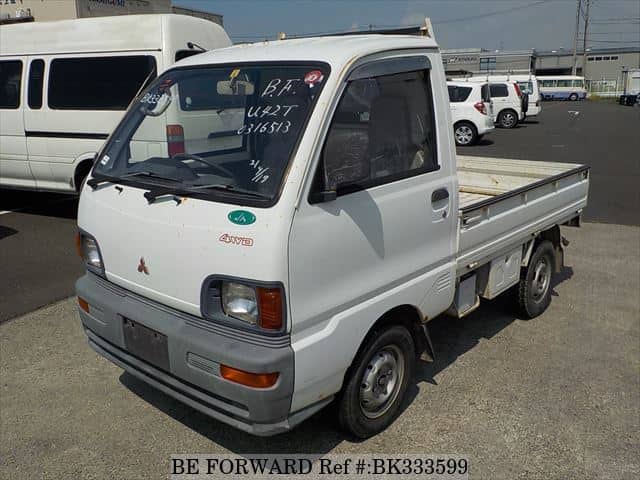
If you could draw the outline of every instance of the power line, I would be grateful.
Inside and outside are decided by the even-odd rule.
[[[540,0],[523,6],[513,7],[477,15],[447,19],[432,22],[433,25],[441,25],[480,19],[506,14],[514,11],[518,11],[555,1],[553,0]],[[302,36],[316,36],[329,35],[349,31],[344,30],[323,31],[299,33],[288,33],[287,38],[294,38]],[[275,34],[260,35],[252,34],[248,35],[241,34],[230,36],[241,39],[263,39],[269,37],[275,37]],[[370,28],[400,28],[407,27],[407,25],[369,25]]]
[[[454,23],[465,21],[478,19],[485,18],[512,12],[514,11],[518,11],[551,2],[552,0],[539,0],[539,1],[526,5],[522,6],[514,7],[497,11],[491,12],[484,14],[477,15],[465,17],[455,18],[432,22],[433,25],[438,25]]]
[[[634,42],[637,46],[638,42],[635,42],[627,40],[589,40],[588,43],[599,43],[620,44],[629,44],[629,46],[633,46]]]

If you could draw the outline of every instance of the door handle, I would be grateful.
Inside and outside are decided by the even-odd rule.
[[[447,189],[445,188],[441,188],[432,192],[431,199],[432,204],[439,202],[440,202],[449,198],[449,193]]]

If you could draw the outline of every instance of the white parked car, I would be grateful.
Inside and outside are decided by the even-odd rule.
[[[148,384],[216,419],[257,435],[271,435],[290,429],[336,399],[336,411],[342,428],[363,439],[385,430],[402,411],[420,354],[432,352],[427,323],[444,312],[459,318],[512,287],[516,287],[520,319],[538,316],[551,304],[552,274],[563,266],[563,246],[559,224],[577,224],[588,197],[589,167],[575,164],[456,156],[443,61],[433,38],[412,36],[359,35],[289,40],[231,47],[192,57],[161,75],[137,98],[102,149],[80,196],[77,245],[88,271],[76,284],[81,322],[92,349]],[[119,414],[105,401],[103,420]]]
[[[95,155],[118,122],[134,97],[148,83],[177,60],[212,49],[229,46],[230,39],[221,27],[207,20],[181,15],[148,15],[118,16],[6,25],[0,27],[0,187],[76,193],[93,165]]]
[[[493,106],[494,122],[500,127],[509,129],[517,126],[520,121],[524,120],[525,114],[523,107],[523,102],[522,93],[517,83],[509,81],[490,83],[490,93]]]
[[[493,110],[488,83],[453,82],[449,81],[447,84],[451,110],[455,143],[460,146],[466,146],[475,144],[486,134],[494,129]]]
[[[464,79],[464,81],[473,82],[488,82],[492,83],[509,81],[517,83],[522,93],[528,95],[528,104],[526,112],[526,117],[533,117],[539,115],[542,109],[541,104],[541,98],[538,81],[535,75],[529,74],[504,74],[500,75],[475,75]]]

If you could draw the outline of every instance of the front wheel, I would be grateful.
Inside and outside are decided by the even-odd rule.
[[[575,101],[578,100],[578,95],[575,93],[571,93],[569,97],[570,102],[571,101]]]
[[[503,128],[510,129],[515,127],[518,123],[518,117],[515,111],[510,110],[506,110],[499,113],[498,119],[498,124]]]
[[[411,334],[404,326],[392,325],[371,333],[354,361],[346,379],[338,405],[338,416],[340,424],[347,431],[360,438],[368,438],[386,429],[399,414],[409,383],[412,379],[416,360],[415,347]]]
[[[473,124],[466,122],[458,122],[454,127],[454,134],[456,145],[461,146],[467,146],[472,145],[476,142],[478,137],[477,132]]]
[[[554,268],[554,262],[555,254],[553,246],[550,241],[545,240],[537,246],[531,258],[527,267],[522,269],[521,276],[518,286],[518,307],[520,315],[529,319],[536,317],[545,311],[551,302],[551,281]]]

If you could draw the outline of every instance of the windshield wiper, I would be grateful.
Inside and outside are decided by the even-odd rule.
[[[237,187],[232,185],[226,184],[210,184],[208,185],[194,185],[193,188],[198,189],[217,189],[222,190],[229,191],[233,193],[238,193],[249,196],[257,198],[268,198],[266,195],[253,191]]]
[[[144,196],[151,205],[157,198],[170,194],[181,194],[185,195],[191,193],[198,193],[199,190],[210,189],[215,189],[222,190],[262,199],[269,198],[265,195],[248,190],[236,187],[232,185],[224,184],[210,184],[208,185],[174,186],[160,187],[156,189],[151,189],[143,194]]]
[[[138,176],[145,176],[158,179],[174,182],[180,182],[174,178],[162,176],[150,171],[140,171],[123,175],[118,177],[114,176],[107,176],[98,178],[94,177],[87,181],[87,183],[94,191],[97,187],[97,186],[103,183],[117,183],[122,180],[125,179]]]

